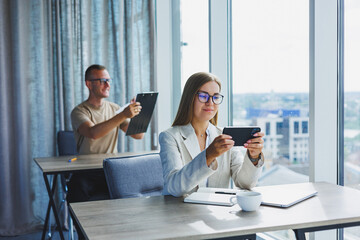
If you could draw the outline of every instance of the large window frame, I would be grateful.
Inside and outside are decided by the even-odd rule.
[[[343,0],[309,0],[310,13],[309,18],[310,29],[309,50],[310,59],[309,94],[309,140],[310,182],[324,181],[336,184],[342,184],[343,158],[341,154],[343,146],[343,124],[342,120],[343,88],[342,64],[343,54],[342,43],[343,31],[341,26]],[[173,59],[174,48],[180,48],[173,39],[173,31],[179,31],[180,25],[171,19],[171,15],[174,8],[173,4],[179,2],[168,0],[156,0],[157,29],[157,46],[162,46],[157,48],[157,78],[159,89],[159,102],[166,105],[159,108],[159,133],[171,125],[181,94],[181,89],[175,86],[181,85],[180,77],[173,78],[173,70],[177,68],[172,64],[177,61]],[[231,125],[232,96],[231,91],[232,81],[231,70],[232,66],[231,59],[231,0],[209,0],[209,41],[210,45],[209,50],[210,55],[209,70],[222,79],[223,87],[222,92],[226,99],[220,109],[221,118],[219,124],[221,126]],[[315,235],[325,234],[324,239],[334,239],[335,233],[323,232]]]

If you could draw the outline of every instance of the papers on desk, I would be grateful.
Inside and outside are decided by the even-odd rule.
[[[243,190],[230,189],[224,188],[199,188],[197,192],[192,193],[184,199],[185,204],[186,203],[195,203],[213,205],[228,206],[232,206],[235,204],[230,202],[230,198],[236,195],[236,192],[243,191]]]

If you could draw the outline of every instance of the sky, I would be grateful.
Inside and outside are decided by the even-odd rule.
[[[233,71],[233,93],[290,92],[309,92],[309,2],[304,0],[293,1],[283,0],[255,0],[251,1],[243,0],[233,1],[232,12],[233,17],[232,21]],[[209,54],[208,31],[208,0],[181,0],[182,16],[182,40],[188,44],[183,48],[182,57],[182,63],[183,83],[193,73],[200,71],[208,71]],[[345,91],[360,91],[360,0],[345,0],[345,74]]]

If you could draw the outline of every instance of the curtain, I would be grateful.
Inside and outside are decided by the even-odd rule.
[[[113,81],[111,87],[109,101],[124,105],[139,92],[156,90],[154,86],[154,0],[0,0],[0,121],[0,236],[16,235],[32,231],[44,222],[48,197],[41,171],[34,162],[32,158],[57,156],[56,133],[60,130],[72,130],[70,116],[72,109],[88,97],[88,91],[84,82],[84,72],[90,64],[100,64],[106,66]],[[120,133],[119,151],[139,151],[150,150],[154,129],[148,129],[143,140],[133,140]]]

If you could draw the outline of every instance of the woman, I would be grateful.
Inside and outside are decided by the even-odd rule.
[[[237,187],[249,189],[256,185],[264,161],[262,151],[264,133],[257,133],[256,138],[249,140],[245,146],[247,153],[244,157],[238,148],[233,148],[234,142],[229,135],[222,134],[222,129],[217,128],[218,108],[224,98],[220,93],[221,85],[216,76],[209,73],[200,72],[192,75],[187,81],[182,96],[177,115],[171,128],[161,133],[159,139],[161,149],[160,153],[163,169],[164,183],[164,193],[176,196],[181,196],[196,190],[196,187],[211,187],[228,188],[231,176]]]

